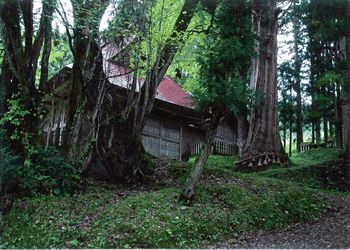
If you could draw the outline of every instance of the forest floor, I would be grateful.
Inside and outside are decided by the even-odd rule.
[[[326,192],[319,195],[321,195],[332,203],[332,208],[320,217],[317,222],[310,221],[292,224],[283,229],[267,230],[259,230],[255,232],[248,232],[240,234],[238,237],[230,237],[217,243],[213,248],[291,248],[322,249],[326,248],[333,249],[339,248],[344,249],[350,249],[350,196],[349,192],[335,193]],[[282,169],[270,170],[259,173],[259,175],[276,177],[290,179],[304,185],[322,189],[326,188],[331,189],[342,186],[335,176],[337,172],[339,173],[340,168],[334,167],[342,162],[338,160],[333,160],[335,155],[329,154],[326,157],[318,155],[324,150],[317,150],[320,152],[312,151],[292,157],[296,168],[280,170]],[[328,179],[327,181],[319,179],[315,181],[316,176]],[[328,168],[327,174],[319,170],[323,168]],[[318,172],[312,171],[312,168]]]
[[[221,241],[211,248],[274,248],[283,249],[290,248],[295,249],[299,248],[310,249],[323,249],[327,248],[332,249],[349,249],[350,245],[350,198],[333,196],[329,197],[338,208],[326,214],[320,218],[318,222],[306,222],[289,225],[288,227],[284,229],[267,231],[261,230],[254,232],[244,233],[236,237],[229,237],[226,239]]]
[[[205,170],[194,201],[191,206],[180,206],[177,201],[182,186],[194,161],[184,162],[157,160],[154,176],[149,179],[144,186],[122,186],[88,180],[83,190],[78,190],[74,195],[29,197],[16,200],[11,211],[4,216],[2,237],[0,239],[0,248],[137,248],[238,248],[350,248],[350,193],[341,191],[344,187],[341,166],[341,149],[319,149],[296,155],[292,159],[293,164],[288,168],[273,167],[257,173],[237,173],[232,167],[236,157],[228,156],[211,156]]]

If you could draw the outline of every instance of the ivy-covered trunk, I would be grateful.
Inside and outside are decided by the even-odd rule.
[[[262,1],[255,0],[253,3],[253,19],[254,31],[259,37],[257,44],[257,57],[253,58],[251,82],[251,88],[256,92],[257,98],[253,109],[250,116],[250,125],[246,143],[242,153],[241,160],[235,163],[238,169],[258,169],[271,164],[276,164],[285,165],[288,159],[282,147],[280,140],[277,112],[277,84],[276,79],[277,57],[277,19],[278,11],[276,7],[276,0]]]
[[[193,16],[198,0],[186,0],[175,24],[173,32],[161,50],[155,63],[148,73],[141,89],[137,94],[130,96],[131,100],[122,100],[119,87],[109,83],[102,66],[103,62],[101,50],[97,45],[98,37],[98,26],[94,26],[85,18],[84,11],[80,11],[81,5],[73,5],[76,14],[75,19],[76,25],[73,48],[74,60],[67,119],[67,124],[63,142],[68,159],[77,162],[85,172],[94,172],[97,157],[111,180],[117,182],[139,180],[148,169],[148,163],[141,139],[141,135],[147,116],[151,112],[157,89],[173,59],[178,49],[183,43],[184,34]],[[108,1],[103,2],[99,5],[93,1],[88,1],[82,5],[90,11],[96,10],[95,17],[101,17]],[[89,27],[91,32],[86,36],[84,27]],[[92,23],[99,25],[99,21]]]
[[[63,134],[63,146],[67,159],[71,161],[75,161],[84,168],[87,165],[92,154],[93,143],[95,139],[96,127],[95,117],[100,103],[99,98],[104,77],[102,52],[99,45],[100,41],[99,30],[100,22],[105,11],[109,3],[109,0],[96,1],[88,0],[86,1],[72,1],[74,20],[73,34],[70,34],[69,27],[66,27],[69,45],[73,55],[73,65],[71,79],[68,93],[68,103],[66,113],[66,127]]]
[[[22,160],[26,159],[30,159],[33,147],[39,143],[39,130],[41,99],[41,94],[36,85],[36,79],[38,63],[43,45],[45,53],[41,56],[47,58],[50,52],[44,44],[50,44],[52,39],[50,35],[51,29],[52,15],[55,8],[55,1],[51,0],[43,2],[41,16],[38,28],[39,29],[35,30],[33,9],[34,5],[33,1],[3,0],[0,4],[0,13],[2,29],[2,39],[5,51],[3,60],[1,77],[6,103],[3,103],[3,115],[1,121],[2,126],[6,129],[10,145],[11,150],[15,153],[20,156]],[[40,79],[44,76],[41,74]],[[42,84],[46,83],[43,80]]]

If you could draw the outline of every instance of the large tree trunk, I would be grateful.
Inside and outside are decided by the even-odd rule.
[[[197,4],[200,0],[186,0],[179,15],[175,24],[173,32],[167,40],[159,55],[153,67],[148,73],[138,96],[135,106],[127,107],[128,112],[121,112],[127,114],[126,119],[120,119],[124,117],[115,116],[115,110],[109,109],[112,111],[99,117],[106,117],[108,122],[98,126],[97,149],[98,154],[101,160],[114,180],[119,181],[139,181],[148,170],[148,161],[141,140],[141,136],[146,120],[152,109],[157,89],[176,53],[182,45],[184,41],[184,34],[194,14]],[[110,110],[104,107],[112,107],[113,98],[104,98],[103,110]],[[118,138],[109,138],[111,133]]]
[[[74,53],[75,59],[73,70],[67,126],[64,138],[64,145],[68,158],[72,160],[77,160],[85,172],[94,172],[95,156],[101,162],[111,180],[118,182],[125,181],[138,181],[148,169],[148,164],[141,140],[141,135],[147,116],[151,112],[157,89],[177,51],[184,41],[184,34],[193,16],[198,0],[186,0],[175,24],[173,32],[159,53],[155,64],[148,73],[141,89],[137,94],[131,95],[130,100],[122,100],[117,87],[108,82],[103,74],[101,52],[97,45],[98,33],[98,25],[91,37],[84,36],[85,29],[77,28],[74,37]],[[90,27],[88,22],[85,18],[84,13],[75,17],[78,27]],[[96,16],[101,17],[107,5],[105,1]],[[84,6],[90,9],[94,2],[91,1],[90,6]]]
[[[62,144],[68,160],[74,161],[79,165],[85,168],[89,161],[85,161],[91,158],[94,140],[95,141],[96,125],[94,120],[100,104],[99,96],[104,79],[104,74],[102,65],[102,54],[99,45],[99,24],[104,12],[108,5],[109,1],[105,0],[97,2],[88,0],[83,2],[75,1],[72,2],[74,17],[74,30],[73,28],[74,37],[71,36],[67,27],[68,40],[71,47],[74,59],[70,84],[68,103],[66,113],[66,126],[64,131]],[[86,12],[89,12],[93,19],[86,18]]]
[[[263,1],[254,0],[253,3],[253,20],[254,30],[259,37],[257,49],[258,56],[253,59],[252,69],[251,88],[263,97],[263,103],[257,103],[253,109],[250,118],[250,125],[247,140],[242,155],[241,160],[235,163],[238,169],[246,168],[253,169],[258,169],[264,165],[277,164],[285,165],[288,159],[282,147],[280,139],[277,112],[277,85],[276,78],[277,56],[277,12],[275,0]]]
[[[188,204],[192,201],[195,195],[195,188],[199,181],[203,171],[203,169],[207,162],[216,133],[220,120],[222,116],[218,113],[213,113],[210,122],[209,127],[206,133],[205,141],[202,147],[202,151],[194,166],[191,171],[190,175],[188,177],[184,188],[179,198],[179,201]]]
[[[242,116],[239,116],[237,120],[237,141],[238,151],[239,155],[241,155],[243,151],[244,147],[247,137],[249,129],[249,122],[246,117]]]

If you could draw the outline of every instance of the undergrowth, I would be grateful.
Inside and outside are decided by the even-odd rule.
[[[271,171],[283,171],[279,169],[274,169],[255,174],[245,174],[234,172],[232,168],[236,157],[211,156],[204,172],[220,180],[225,179],[229,181],[220,182],[216,185],[207,185],[203,183],[198,187],[196,199],[190,207],[178,205],[178,196],[181,188],[164,188],[158,191],[138,192],[133,192],[125,197],[116,197],[116,187],[105,188],[99,185],[84,192],[59,197],[55,196],[48,196],[20,199],[16,201],[12,210],[4,216],[3,221],[4,230],[0,243],[1,248],[64,248],[134,248],[138,247],[149,248],[199,248],[215,242],[226,236],[237,235],[245,231],[266,230],[285,227],[291,223],[317,220],[332,205],[324,198],[323,191],[306,187],[289,176],[271,178]],[[171,161],[171,171],[182,182],[193,164],[193,160],[186,163]],[[323,159],[335,159],[340,151],[336,150],[332,151],[327,157],[327,151],[315,153],[322,155]],[[300,155],[299,162],[314,161],[318,159],[311,153]],[[289,169],[297,169],[310,167],[310,165],[300,165],[296,163]]]
[[[302,153],[296,154],[291,158],[292,162],[291,166],[287,168],[273,168],[254,174],[258,176],[281,179],[282,180],[295,182],[305,187],[324,189],[329,189],[341,191],[345,191],[348,190],[348,185],[346,182],[344,165],[341,159],[343,151],[338,148],[318,148]]]
[[[220,187],[200,188],[193,206],[189,207],[182,207],[177,204],[179,190],[171,188],[153,192],[144,192],[117,202],[107,203],[113,198],[113,191],[101,190],[86,194],[69,197],[37,199],[18,201],[14,208],[4,219],[4,232],[2,242],[2,247],[9,248],[37,248],[62,247],[127,248],[131,247],[154,248],[162,247],[173,248],[198,248],[212,242],[216,242],[220,237],[233,233],[263,229],[281,228],[289,223],[315,219],[328,208],[328,204],[319,199],[316,193],[291,186],[286,186],[278,190],[266,187],[267,191],[259,193],[237,185],[227,185]],[[107,204],[100,215],[89,225],[80,225],[86,216],[96,214],[98,210],[103,204]]]

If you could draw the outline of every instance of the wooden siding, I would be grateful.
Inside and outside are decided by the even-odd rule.
[[[230,143],[219,141],[215,139],[211,149],[211,153],[213,154],[224,155],[233,155],[237,153],[238,151],[237,145]],[[191,144],[191,156],[200,154],[201,150],[202,150],[203,142],[199,141]]]
[[[144,146],[146,151],[156,156],[160,157],[164,157],[170,159],[174,159],[181,160],[181,129],[180,125],[177,125],[170,122],[166,122],[155,118],[148,118],[146,122],[142,135],[142,142]]]
[[[225,120],[219,123],[217,131],[211,151],[213,154],[226,155],[232,155],[238,153],[237,144],[237,135],[235,131],[233,121]],[[189,128],[184,128],[185,134],[183,140],[185,143],[186,151],[186,159],[193,155],[198,155],[200,152],[204,141],[205,135],[205,131],[199,132],[199,129]]]
[[[66,116],[65,118],[65,113],[67,102],[65,101],[56,101],[53,107],[48,105],[47,104],[46,108],[48,111],[44,124],[45,140],[49,140],[49,145],[58,146],[62,144],[62,135],[66,124],[65,122]],[[51,133],[50,138],[46,138],[49,136],[49,130],[51,130]],[[51,120],[53,118],[53,122],[51,125]]]
[[[235,144],[236,142],[236,133],[234,133],[234,128],[230,122],[226,120],[225,120],[221,122],[218,127],[217,132],[215,139],[216,141],[225,143],[230,144]]]

